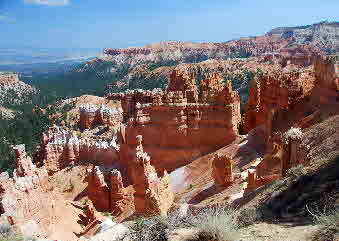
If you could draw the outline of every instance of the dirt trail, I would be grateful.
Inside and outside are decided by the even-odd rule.
[[[313,225],[302,226],[298,226],[291,224],[275,224],[261,223],[257,223],[241,230],[240,237],[239,241],[309,241],[312,235],[318,228],[317,226]]]

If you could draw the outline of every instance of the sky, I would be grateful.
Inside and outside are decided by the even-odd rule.
[[[173,40],[203,42],[221,42],[247,36],[261,35],[273,28],[283,26],[295,26],[311,24],[325,20],[332,21],[339,21],[339,0],[283,0],[279,1],[271,0],[0,0],[0,48],[101,48],[122,48],[132,46],[140,46],[150,43],[168,40]]]

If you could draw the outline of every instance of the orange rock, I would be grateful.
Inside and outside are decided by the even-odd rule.
[[[128,120],[124,136],[124,143],[132,149],[136,146],[136,142],[135,138],[138,134],[143,136],[145,149],[152,157],[151,163],[156,169],[161,176],[164,170],[171,171],[206,153],[213,151],[232,142],[238,134],[238,127],[241,120],[240,111],[240,99],[237,92],[233,91],[230,83],[223,84],[219,75],[215,74],[209,79],[202,81],[205,93],[209,93],[209,99],[199,98],[195,91],[198,87],[195,86],[195,80],[189,79],[189,75],[185,74],[185,70],[181,70],[184,72],[174,71],[167,92],[162,94],[158,93],[156,100],[145,104],[139,103],[135,104],[133,117]],[[146,96],[149,93],[144,92]]]
[[[52,174],[72,164],[75,164],[79,161],[93,161],[98,165],[105,165],[103,166],[113,165],[113,163],[119,163],[119,157],[118,150],[119,148],[116,143],[114,138],[109,142],[84,138],[82,139],[77,137],[77,134],[62,127],[54,126],[49,128],[48,132],[43,135],[43,139],[37,158],[43,158],[36,161],[44,164],[50,174]]]
[[[233,182],[232,159],[228,156],[221,156],[220,154],[216,154],[212,163],[212,175],[214,179],[216,187],[226,187],[232,184]]]
[[[143,151],[142,140],[142,136],[137,136],[137,145],[133,161],[129,162],[127,173],[122,173],[117,170],[111,170],[100,167],[94,167],[90,170],[88,170],[88,175],[87,179],[88,183],[88,196],[98,210],[103,211],[109,211],[119,218],[126,217],[128,213],[135,210],[138,213],[146,215],[158,214],[159,215],[166,215],[173,202],[174,197],[172,192],[169,187],[170,183],[169,175],[166,172],[163,177],[159,178],[154,168],[150,163],[150,157]],[[133,188],[123,186],[123,178],[132,180]],[[130,177],[127,176],[123,177],[121,175],[130,175]]]
[[[271,110],[289,109],[290,108],[306,96],[310,95],[310,92],[314,85],[314,78],[311,72],[304,72],[294,71],[284,72],[280,71],[267,72],[252,81],[248,102],[246,108],[246,112],[244,116],[244,130],[247,132],[259,125],[265,124],[268,115]]]
[[[273,143],[273,147],[272,151],[265,155],[261,162],[257,165],[255,170],[249,171],[248,176],[248,184],[245,192],[249,192],[261,186],[271,182],[282,177],[286,175],[289,169],[298,165],[309,165],[310,158],[309,153],[309,149],[306,145],[302,143],[303,138],[303,134],[301,129],[292,127],[286,132],[282,135],[279,133],[274,134],[272,139]]]
[[[18,145],[13,147],[14,150],[16,155],[16,168],[14,174],[18,177],[30,176],[34,175],[35,166],[32,162],[31,158],[28,156],[27,155],[25,149],[25,145]]]
[[[121,123],[123,118],[122,114],[122,110],[117,108],[113,109],[108,108],[107,106],[102,104],[99,108],[95,105],[89,104],[85,105],[80,106],[79,111],[79,125],[81,129],[87,129],[100,125],[112,126],[116,126]]]

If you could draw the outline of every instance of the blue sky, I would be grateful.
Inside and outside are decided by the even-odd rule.
[[[60,48],[94,48],[140,46],[149,43],[165,40],[198,41],[208,41],[219,42],[241,37],[264,34],[272,28],[282,26],[295,26],[309,24],[325,20],[334,21],[339,21],[339,0],[286,0],[282,1],[266,0],[0,0],[0,48],[21,47]]]

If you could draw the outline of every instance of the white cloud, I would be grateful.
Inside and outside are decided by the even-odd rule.
[[[9,14],[4,13],[0,13],[0,23],[15,23],[16,21],[15,19],[9,16],[7,15]]]
[[[65,6],[70,4],[70,0],[24,0],[25,3],[30,4],[44,5],[51,6]]]

